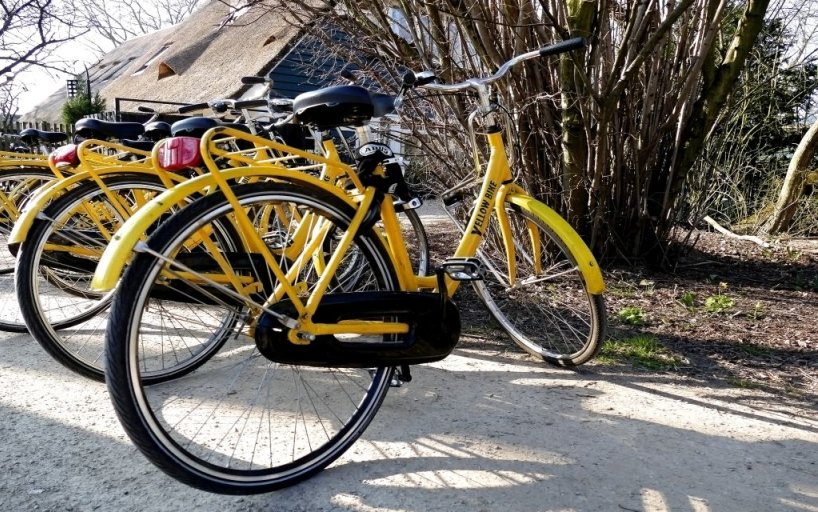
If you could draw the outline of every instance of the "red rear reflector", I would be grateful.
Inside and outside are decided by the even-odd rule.
[[[201,165],[200,142],[199,138],[189,137],[174,137],[162,141],[158,150],[158,156],[159,166],[163,169],[169,171],[177,171]]]
[[[52,164],[59,168],[78,165],[79,161],[77,153],[77,144],[69,144],[60,147],[51,152],[49,159]]]

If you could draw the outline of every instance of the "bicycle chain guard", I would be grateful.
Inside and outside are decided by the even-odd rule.
[[[385,320],[410,324],[410,330],[407,334],[371,336],[366,340],[349,336],[320,335],[305,345],[295,345],[288,340],[288,329],[267,312],[261,315],[255,330],[256,345],[263,356],[276,363],[326,367],[362,368],[418,364],[438,361],[449,355],[458,342],[461,328],[459,309],[448,297],[443,302],[439,293],[381,291],[331,294],[323,298],[313,318],[314,323],[337,323],[346,320]],[[298,316],[290,300],[283,300],[270,307],[275,311],[293,318]]]

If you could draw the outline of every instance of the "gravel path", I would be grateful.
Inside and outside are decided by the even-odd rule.
[[[318,476],[298,486],[267,495],[244,497],[218,496],[188,488],[163,475],[136,451],[120,428],[103,385],[79,378],[52,361],[27,335],[4,335],[0,340],[0,474],[0,510],[267,510],[274,511],[467,510],[471,511],[598,510],[715,511],[782,510],[818,510],[818,426],[814,412],[793,409],[758,391],[712,388],[700,382],[679,380],[659,374],[608,375],[597,366],[578,373],[543,366],[511,350],[501,352],[472,349],[468,340],[444,362],[416,368],[414,381],[390,392],[380,412],[363,437],[344,457]]]

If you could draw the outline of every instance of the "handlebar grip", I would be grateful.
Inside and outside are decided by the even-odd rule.
[[[185,113],[206,108],[210,107],[208,103],[195,103],[197,104],[192,104],[180,107],[179,106],[178,113]]]
[[[407,88],[420,87],[440,80],[435,74],[434,71],[428,70],[417,73],[410,71],[405,74],[402,79],[403,81],[403,86]]]
[[[246,85],[263,84],[267,82],[267,78],[262,76],[245,76],[241,78],[241,83]]]
[[[584,48],[586,45],[586,40],[582,37],[575,37],[540,49],[538,54],[542,57],[568,52],[574,50]]]

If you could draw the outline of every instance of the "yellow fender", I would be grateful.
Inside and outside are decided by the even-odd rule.
[[[151,226],[163,215],[191,195],[202,192],[217,185],[215,178],[209,173],[186,181],[166,191],[153,199],[139,210],[119,228],[103,253],[92,281],[91,288],[96,291],[107,291],[115,288],[125,266],[130,260],[134,248]],[[349,196],[339,189],[303,172],[286,169],[278,166],[250,166],[218,171],[226,181],[246,177],[267,177],[282,181],[299,182],[318,187],[333,194],[351,206],[356,206]]]
[[[38,214],[44,210],[50,202],[72,187],[83,181],[92,179],[96,175],[107,175],[121,173],[138,173],[155,175],[157,171],[147,168],[130,167],[128,168],[116,167],[96,169],[92,172],[85,171],[70,175],[68,177],[51,182],[38,189],[29,200],[16,221],[8,238],[8,245],[13,250],[18,245],[25,241],[27,234]]]
[[[551,228],[555,234],[567,247],[571,253],[576,259],[576,263],[585,281],[588,292],[594,295],[602,294],[605,290],[605,286],[601,271],[597,262],[591,251],[569,223],[553,210],[541,202],[529,196],[520,194],[511,193],[506,196],[508,202],[543,219],[547,226]]]

